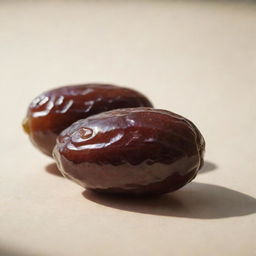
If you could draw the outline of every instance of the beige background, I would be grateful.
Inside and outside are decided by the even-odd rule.
[[[0,232],[0,256],[25,256],[140,255],[157,255],[221,256],[238,255],[249,256],[256,255],[256,188],[255,184],[256,174],[255,146],[256,134],[256,5],[251,2],[213,1],[0,1],[0,63],[1,113]],[[56,86],[90,81],[109,82],[133,87],[148,95],[157,107],[171,110],[187,117],[195,122],[205,137],[207,145],[206,166],[193,183],[178,192],[154,199],[134,200],[100,197],[87,193],[82,194],[83,188],[51,173],[54,169],[52,159],[42,155],[32,147],[20,124],[30,101],[42,91]]]

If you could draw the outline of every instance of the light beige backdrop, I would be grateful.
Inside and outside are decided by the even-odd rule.
[[[256,214],[256,163],[255,159],[256,121],[256,4],[244,1],[133,1],[0,1],[0,57],[1,121],[0,222],[0,256],[103,256],[107,255],[188,256],[256,256]],[[54,174],[53,160],[35,151],[21,128],[21,122],[30,101],[41,92],[53,87],[73,83],[90,82],[92,81],[116,83],[137,89],[150,97],[156,107],[168,109],[183,115],[195,122],[205,137],[207,145],[206,166],[192,184],[177,192],[156,199],[134,200],[99,197],[88,193],[84,193],[82,188]]]

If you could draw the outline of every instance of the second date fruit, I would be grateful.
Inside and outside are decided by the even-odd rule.
[[[159,194],[177,190],[194,179],[203,164],[203,158],[205,147],[205,143],[201,134],[197,128],[192,122],[185,118],[169,111],[150,108],[139,107],[114,110],[92,116],[76,122],[62,132],[58,138],[53,154],[63,175],[67,177],[88,189],[100,192],[137,195],[154,194]]]
[[[60,132],[76,121],[83,118],[106,111],[120,108],[137,107],[152,107],[151,102],[142,94],[134,90],[117,86],[105,84],[86,84],[82,85],[66,86],[47,91],[35,98],[29,106],[26,117],[23,123],[24,130],[28,133],[33,144],[40,150],[47,155],[52,156],[52,151],[56,142],[56,139]]]

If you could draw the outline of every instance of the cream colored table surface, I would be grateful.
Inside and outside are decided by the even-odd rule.
[[[256,18],[256,4],[245,2],[165,1],[90,1],[0,1],[0,63],[1,115],[0,230],[0,256],[51,256],[152,255],[227,256],[232,255],[251,256],[256,255],[256,183]],[[29,102],[42,91],[56,86],[90,81],[109,82],[133,87],[141,91],[151,98],[156,107],[168,109],[188,117],[200,128],[207,142],[206,166],[193,183],[179,191],[159,198],[139,200],[122,199],[101,197],[87,193],[78,185],[53,174],[53,160],[39,153],[31,144],[21,128],[21,122]]]

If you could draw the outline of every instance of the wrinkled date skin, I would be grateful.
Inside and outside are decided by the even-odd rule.
[[[151,107],[152,105],[146,97],[138,92],[127,88],[112,85],[102,84],[83,84],[85,85],[66,86],[51,90],[44,93],[35,98],[30,105],[27,112],[27,115],[23,123],[24,130],[28,133],[33,144],[40,150],[47,155],[52,156],[52,151],[55,145],[57,136],[66,128],[76,121],[105,111],[121,108],[136,107]]]
[[[203,164],[203,156],[205,147],[205,143],[201,134],[194,124],[183,117],[168,111],[149,108],[129,108],[110,111],[89,117],[89,118],[77,121],[61,133],[57,140],[53,155],[57,162],[59,168],[64,176],[71,179],[86,188],[94,191],[123,194],[143,195],[152,194],[159,194],[177,190],[195,178],[198,171]]]

